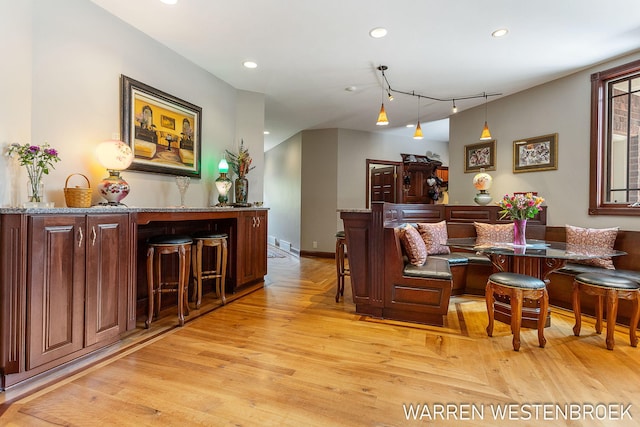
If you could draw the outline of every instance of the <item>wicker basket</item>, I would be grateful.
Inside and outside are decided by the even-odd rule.
[[[65,182],[64,192],[66,205],[70,207],[86,208],[91,206],[92,192],[88,178],[82,174],[76,173],[68,176]],[[69,188],[68,185],[69,180],[73,175],[78,175],[83,177],[87,183],[87,188],[84,188],[77,186],[73,188]]]

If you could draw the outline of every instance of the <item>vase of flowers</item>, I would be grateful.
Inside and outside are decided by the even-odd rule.
[[[28,192],[29,202],[35,203],[39,203],[43,201],[44,192],[43,175],[47,175],[50,169],[54,169],[54,164],[61,160],[56,149],[50,147],[48,143],[41,145],[32,145],[27,143],[22,145],[18,144],[13,144],[9,147],[8,154],[12,157],[16,154],[20,164],[26,168],[28,179]]]
[[[531,219],[542,210],[541,204],[545,201],[543,198],[538,196],[530,192],[528,193],[517,193],[512,196],[506,195],[497,203],[500,208],[501,219],[508,217],[514,221],[514,246],[526,246],[526,238],[525,236],[527,219]]]
[[[235,202],[239,204],[247,204],[249,183],[246,175],[256,166],[251,166],[252,160],[248,150],[244,145],[243,139],[237,153],[233,153],[228,150],[226,152],[227,161],[231,169],[236,174],[235,187]]]

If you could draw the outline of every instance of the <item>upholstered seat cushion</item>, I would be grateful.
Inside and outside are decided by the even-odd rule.
[[[156,235],[158,236],[153,236],[148,239],[147,243],[151,245],[170,245],[187,244],[191,244],[194,242],[190,236],[182,235]]]
[[[448,261],[450,265],[459,265],[468,263],[468,259],[464,253],[456,252],[457,253],[438,254],[429,256],[429,258],[434,258],[446,260]]]
[[[195,239],[215,239],[228,238],[228,235],[226,233],[222,233],[203,230],[205,231],[200,231],[193,234],[192,233],[192,238]]]
[[[449,261],[443,259],[439,259],[435,257],[428,257],[425,264],[420,266],[416,266],[411,264],[406,264],[403,272],[404,276],[436,279],[449,280],[453,278],[449,266]]]
[[[576,282],[598,287],[610,289],[627,290],[631,290],[640,288],[640,285],[636,282],[622,277],[618,277],[609,274],[595,273],[584,273],[575,277]]]
[[[491,265],[491,261],[489,257],[487,255],[480,253],[459,253],[464,255],[467,259],[469,264],[474,264]]]
[[[525,289],[541,289],[545,287],[545,283],[540,279],[530,276],[517,273],[505,272],[493,273],[489,278],[489,281],[507,287]]]
[[[345,231],[341,230],[342,231],[338,231],[335,236],[337,238],[345,238],[346,236]]]

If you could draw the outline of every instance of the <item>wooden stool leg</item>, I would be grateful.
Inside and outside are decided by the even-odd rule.
[[[511,308],[511,317],[512,323],[511,327],[513,332],[513,345],[514,351],[519,351],[521,342],[520,337],[520,333],[522,313],[522,304],[523,296],[521,290],[515,290],[510,294]]]
[[[596,300],[595,310],[596,320],[595,329],[597,334],[601,334],[602,330],[603,310],[603,296],[601,295],[597,295]]]
[[[608,350],[613,350],[615,343],[614,336],[616,323],[618,303],[618,291],[610,289],[606,291],[607,305],[607,325],[606,342],[606,346]]]
[[[580,284],[574,281],[573,287],[572,302],[575,319],[575,324],[573,328],[574,335],[579,337],[581,329],[581,313],[580,290]]]
[[[638,341],[636,334],[637,326],[640,319],[640,307],[638,299],[639,297],[640,291],[636,291],[636,294],[632,301],[632,315],[630,321],[630,332],[629,330],[630,338],[630,345],[633,347],[637,347]]]
[[[341,240],[336,238],[335,260],[336,264],[337,284],[336,294],[335,298],[335,302],[339,302],[341,292],[341,288],[344,278],[341,269],[341,257],[340,253],[341,249]]]
[[[494,302],[493,287],[491,283],[492,282],[488,282],[485,289],[485,297],[489,322],[486,330],[489,337],[492,337],[494,325]]]
[[[154,302],[155,295],[154,294],[154,279],[153,270],[154,248],[149,246],[147,253],[147,274],[148,296],[148,316],[145,322],[145,328],[149,328],[153,318]]]
[[[215,247],[216,253],[216,273],[215,273],[218,277],[215,278],[216,294],[219,298],[222,295],[220,290],[221,286],[221,279],[222,257],[222,243],[220,240]]]
[[[156,250],[154,257],[156,270],[155,275],[155,281],[157,285],[155,293],[155,299],[156,297],[154,312],[155,316],[158,318],[161,306],[162,288],[162,278],[161,274],[162,268],[161,262],[162,258],[162,254],[160,250]]]
[[[184,326],[184,317],[185,281],[186,277],[185,272],[185,264],[187,264],[186,255],[184,246],[181,246],[178,251],[179,260],[179,264],[178,291],[178,300],[177,304],[178,312],[178,319],[180,326]]]
[[[546,320],[547,313],[548,309],[548,293],[545,287],[542,291],[542,296],[540,300],[540,311],[537,322],[539,346],[544,348],[546,344],[546,340],[544,336],[544,331]]]
[[[196,302],[197,302],[197,285],[198,281],[197,276],[197,250],[198,249],[194,248],[192,249],[191,258],[193,281],[193,289],[192,300]],[[197,242],[193,245],[197,247]]]
[[[219,274],[221,275],[220,280],[220,287],[219,291],[221,300],[223,305],[226,304],[226,278],[227,260],[228,254],[227,241],[224,237],[221,244],[222,260],[220,266],[220,270]]]
[[[194,274],[197,275],[196,282],[196,289],[194,290],[196,303],[195,304],[196,308],[200,308],[202,300],[202,276],[203,266],[202,262],[203,244],[203,240],[198,240],[196,246],[196,269]]]

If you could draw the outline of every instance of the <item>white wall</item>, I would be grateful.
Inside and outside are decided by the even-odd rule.
[[[5,58],[4,72],[8,72],[12,81],[5,83],[10,88],[0,100],[0,111],[13,111],[10,115],[0,114],[0,144],[30,142],[36,144],[46,141],[59,151],[62,160],[45,179],[46,199],[65,207],[63,191],[66,176],[78,172],[88,176],[93,188],[107,173],[95,160],[93,150],[98,143],[120,133],[119,77],[123,74],[196,105],[202,107],[202,180],[193,180],[186,197],[187,205],[206,206],[218,197],[212,182],[217,176],[217,164],[226,148],[233,149],[241,136],[250,147],[256,168],[250,197],[262,200],[262,127],[264,104],[263,95],[238,92],[232,87],[88,1],[80,0],[32,0],[19,2],[2,0],[1,30],[6,40],[14,42]],[[173,176],[131,171],[122,173],[131,186],[131,194],[123,201],[131,206],[171,206],[179,203],[179,195]],[[24,202],[26,188],[26,176],[22,170],[19,176],[12,174],[10,182],[22,193],[16,199]],[[0,202],[3,206],[16,204],[5,185]],[[0,162],[1,175],[6,175],[11,164]],[[94,202],[101,198],[94,193]]]
[[[301,238],[302,156],[302,134],[298,133],[265,153],[265,167],[264,180],[265,206],[270,207],[268,230],[270,237],[279,241],[289,242],[294,249],[299,251],[301,246]]]
[[[590,74],[640,58],[639,53],[602,64],[566,77],[492,102],[488,103],[488,120],[493,139],[497,140],[496,171],[489,172],[493,177],[493,185],[490,191],[495,202],[505,194],[517,191],[536,191],[545,199],[549,208],[547,220],[549,225],[560,226],[567,224],[592,227],[620,226],[621,229],[640,230],[638,218],[606,215],[588,216],[589,191],[590,133]],[[449,180],[450,204],[473,204],[473,198],[476,192],[472,184],[473,173],[464,174],[464,145],[478,142],[484,121],[485,111],[483,106],[450,116],[450,159]],[[558,170],[513,174],[513,141],[521,139],[545,135],[558,132]]]

